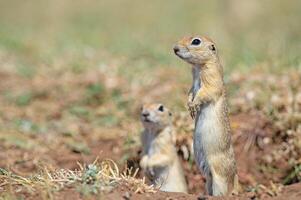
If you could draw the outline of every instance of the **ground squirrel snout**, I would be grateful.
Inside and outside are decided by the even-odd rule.
[[[192,65],[192,71],[193,83],[188,95],[188,100],[187,104],[192,118],[195,119],[195,127],[193,139],[193,145],[196,163],[206,177],[206,188],[209,195],[219,196],[238,192],[239,187],[236,169],[236,165],[233,148],[231,142],[231,132],[228,114],[228,108],[226,100],[226,95],[223,77],[223,69],[219,59],[215,43],[209,37],[195,36],[193,37],[185,37],[178,41],[173,50],[177,56]]]
[[[156,187],[163,191],[176,192],[187,192],[187,188],[185,179],[175,146],[175,133],[173,129],[172,122],[172,115],[170,111],[164,105],[160,104],[144,104],[141,110],[141,121],[144,127],[144,130],[141,135],[141,141],[143,149],[142,152],[142,157],[140,163],[140,165],[146,175]]]

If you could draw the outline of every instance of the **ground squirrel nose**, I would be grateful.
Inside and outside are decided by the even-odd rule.
[[[174,48],[174,52],[176,55],[178,51],[179,53],[179,49],[180,50],[178,46],[174,46],[173,50]]]
[[[149,116],[149,113],[143,113],[141,114],[145,117]]]

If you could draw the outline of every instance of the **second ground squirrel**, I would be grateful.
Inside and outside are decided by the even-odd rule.
[[[183,37],[174,47],[174,52],[179,57],[192,65],[192,70],[193,82],[192,87],[189,92],[188,101],[188,105],[191,116],[195,119],[194,144],[193,143],[196,163],[206,176],[206,188],[209,195],[220,196],[238,192],[239,188],[236,165],[233,148],[231,142],[231,134],[226,97],[223,75],[223,69],[219,59],[215,43],[207,37],[196,36],[194,37]]]
[[[187,193],[187,188],[185,179],[175,146],[175,135],[172,125],[171,118],[171,114],[169,110],[161,104],[146,104],[142,107],[141,116],[141,121],[145,128],[141,136],[141,140],[143,148],[142,154],[142,158],[140,164],[146,175],[152,182],[156,187],[163,191],[174,192],[182,192]]]

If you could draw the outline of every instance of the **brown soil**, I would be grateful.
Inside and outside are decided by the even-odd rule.
[[[109,193],[103,194],[98,195],[100,196],[83,197],[78,194],[74,189],[65,189],[55,196],[55,199],[61,200],[68,199],[95,199],[118,200],[141,200],[139,199],[152,200],[154,199],[159,200],[216,200],[220,200],[218,199],[227,200],[252,200],[257,199],[253,193],[246,193],[242,195],[230,197],[213,197],[197,194],[189,194],[177,193],[163,192],[159,191],[153,194],[150,193],[138,194],[129,191],[129,189],[124,187],[119,187],[113,191]],[[276,197],[262,197],[259,199],[266,200],[297,200],[301,199],[301,183],[297,184],[291,185],[284,188],[281,194]]]
[[[5,88],[11,88],[15,91],[22,90],[22,87],[31,87],[31,91],[35,94],[31,103],[26,106],[17,106],[11,103],[7,96],[2,97],[0,109],[1,113],[0,122],[3,126],[0,136],[0,167],[22,176],[29,176],[38,172],[41,168],[58,169],[62,168],[69,169],[79,169],[79,163],[91,163],[96,159],[112,159],[117,163],[121,170],[127,167],[139,168],[139,143],[137,143],[138,133],[141,128],[138,118],[138,103],[121,109],[116,105],[125,106],[111,101],[96,103],[104,97],[93,94],[86,97],[87,89],[102,82],[105,77],[92,71],[82,75],[78,80],[68,73],[61,76],[58,81],[37,76],[35,80],[23,79],[7,74],[3,75],[4,85],[0,87],[0,92],[5,93]],[[281,190],[274,183],[283,183],[293,165],[289,165],[290,158],[299,159],[301,154],[300,148],[292,143],[291,147],[282,154],[278,151],[283,142],[288,144],[295,139],[291,134],[292,130],[298,131],[298,116],[294,119],[289,112],[291,106],[298,111],[301,107],[301,100],[296,98],[295,105],[286,102],[278,101],[278,97],[274,99],[276,106],[274,110],[276,119],[270,119],[271,115],[267,114],[266,107],[239,100],[243,94],[238,94],[236,98],[234,94],[232,100],[236,110],[231,115],[231,124],[233,132],[232,139],[236,155],[239,179],[246,195],[234,198],[279,198],[291,195],[301,195],[297,192],[298,186],[288,186]],[[182,147],[187,147],[190,157],[189,147],[192,141],[193,123],[187,113],[175,112],[175,125],[177,129],[178,139],[177,143],[178,151],[181,157],[190,195],[157,192],[156,194],[130,194],[132,199],[145,199],[149,198],[162,199],[169,197],[176,199],[186,198],[194,199],[205,192],[204,188],[205,180],[194,163],[184,159]],[[83,198],[76,189],[66,188],[56,194],[55,199],[62,199],[69,198],[76,199]],[[122,187],[107,194],[102,194],[108,199],[128,198],[127,189]],[[128,99],[128,96],[136,96],[140,91],[133,91],[134,94],[128,93],[128,87],[114,95],[105,90],[105,95],[111,95],[115,98]],[[48,128],[47,134],[28,130],[28,120],[42,126],[46,124]],[[40,194],[34,195],[21,191],[16,190],[18,195],[24,196],[25,199],[41,199],[48,194]],[[170,87],[173,82],[166,81],[164,89],[170,92],[175,88]],[[59,83],[65,83],[67,92],[62,94]],[[123,85],[123,79],[118,80],[116,85]],[[233,81],[233,85],[240,85],[239,80]],[[152,93],[153,99],[157,99],[158,94]],[[295,178],[286,184],[298,182]],[[295,85],[298,79],[290,78]],[[275,159],[273,155],[279,155],[280,159]],[[100,117],[108,120],[99,122]],[[20,119],[27,119],[20,125]],[[277,189],[269,191],[270,186]],[[155,83],[153,90],[158,91]],[[256,189],[258,184],[265,185]],[[158,84],[162,82],[159,75]],[[249,88],[243,88],[243,90],[249,91]],[[137,177],[142,177],[141,172]],[[42,89],[41,85],[48,89]],[[253,88],[253,84],[247,87]],[[287,99],[280,96],[279,99]],[[185,98],[183,93],[181,99]]]
[[[139,148],[122,149],[124,138],[114,139],[106,139],[96,140],[91,137],[91,140],[87,140],[91,151],[88,155],[71,151],[62,146],[61,149],[57,149],[46,153],[25,151],[17,148],[0,152],[0,166],[9,166],[13,172],[23,175],[27,175],[38,169],[38,163],[33,162],[34,159],[38,159],[43,160],[54,168],[57,167],[62,168],[75,169],[79,167],[77,162],[84,163],[92,163],[96,158],[100,159],[110,158],[116,161],[122,169],[125,166],[137,168],[139,161]],[[271,133],[272,128],[267,120],[263,118],[257,113],[249,113],[248,116],[240,114],[233,116],[231,120],[233,127],[233,140],[237,159],[238,169],[241,185],[246,186],[254,185],[257,183],[262,183],[269,184],[268,180],[280,181],[281,174],[273,175],[275,174],[263,174],[257,167],[258,161],[262,155],[262,152],[270,150],[270,146],[258,146],[256,142],[257,138],[252,138],[255,132],[256,137],[263,137]],[[105,199],[166,199],[219,199],[205,196],[201,198],[200,194],[205,194],[204,184],[206,179],[201,175],[196,166],[182,159],[182,164],[184,168],[185,174],[189,184],[189,194],[183,194],[159,192],[152,194],[136,194],[123,187],[119,187],[113,191],[99,196],[83,197],[72,188],[66,188],[56,194],[55,199],[97,199],[102,196]],[[278,196],[272,199],[296,199],[301,198],[301,184],[296,184],[284,188]],[[254,199],[256,195],[252,193],[245,193],[244,195],[236,197],[222,199]],[[24,192],[26,199],[39,199],[43,197],[43,194],[33,197]],[[260,198],[267,199],[272,198],[268,195],[264,195]],[[127,155],[127,159],[123,161],[119,160],[125,155]],[[5,159],[8,155],[11,159]],[[248,134],[253,135],[250,139]],[[4,163],[8,160],[11,163]],[[249,142],[250,146],[246,146]],[[253,120],[246,120],[251,118]]]

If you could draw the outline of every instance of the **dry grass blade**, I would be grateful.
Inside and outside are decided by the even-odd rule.
[[[103,192],[108,191],[117,186],[125,186],[135,192],[143,193],[148,192],[154,193],[155,191],[153,187],[146,184],[144,178],[140,179],[136,178],[138,172],[138,168],[133,174],[131,169],[126,169],[124,172],[120,173],[117,164],[113,160],[107,159],[101,162],[95,162],[85,167],[82,164],[79,170],[58,169],[52,172],[45,168],[38,175],[30,177],[24,177],[13,174],[1,168],[1,174],[0,179],[2,183],[1,183],[0,187],[3,188],[8,185],[18,185],[22,186],[31,192],[38,191],[37,189],[43,188],[47,191],[53,192],[58,191],[63,188],[70,185],[74,184],[79,185],[87,185],[92,188],[96,188],[97,192]]]
[[[132,172],[132,168],[128,169],[127,169],[120,175],[122,179],[121,180],[123,183],[124,184],[130,188],[136,193],[155,193],[156,191],[153,185],[149,185],[145,184],[145,180],[144,176],[142,179],[137,179],[136,176],[138,172],[138,170],[137,168],[133,174]]]

